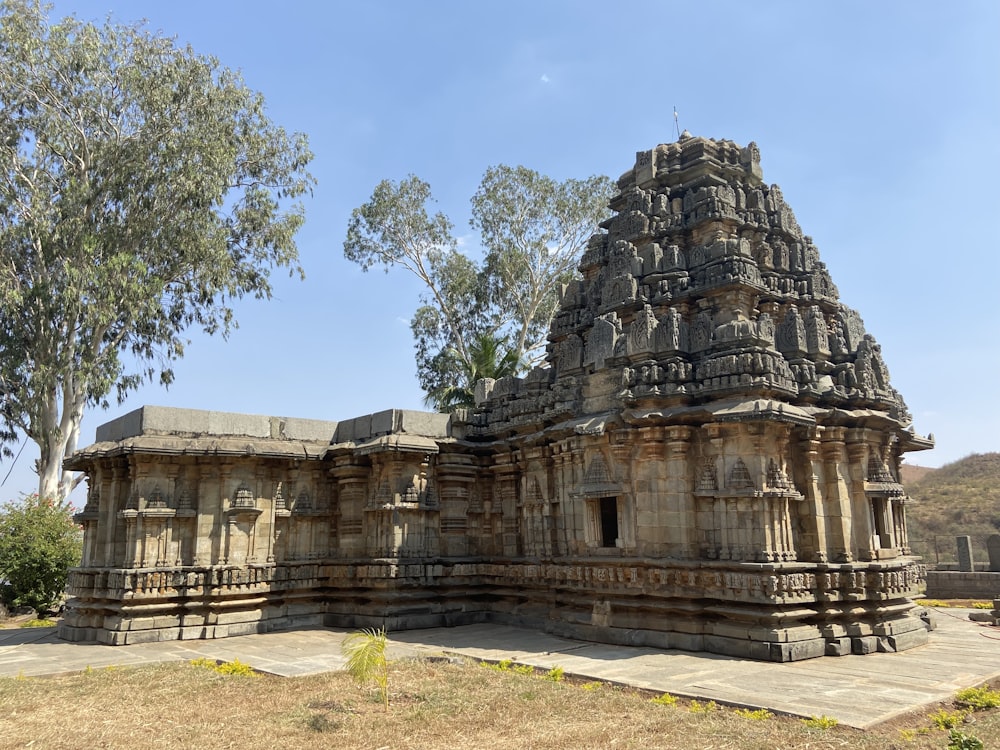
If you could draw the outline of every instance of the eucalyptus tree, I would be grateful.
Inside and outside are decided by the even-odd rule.
[[[271,272],[280,267],[301,275],[294,237],[305,217],[298,199],[312,189],[313,179],[306,169],[312,157],[305,136],[288,133],[265,116],[264,98],[216,60],[134,25],[85,23],[72,17],[51,23],[43,6],[30,0],[6,0],[0,4],[0,390],[5,437],[21,431],[39,445],[39,494],[57,498],[67,494],[70,478],[62,469],[63,458],[75,449],[84,408],[122,397],[150,378],[170,384],[172,363],[184,353],[186,331],[193,326],[225,336],[236,324],[232,301],[244,297],[269,298]]]
[[[571,279],[588,240],[607,213],[614,183],[601,176],[561,182],[524,167],[500,166],[488,168],[473,199],[470,224],[480,234],[483,257],[476,259],[459,250],[452,223],[443,212],[431,213],[432,196],[429,184],[412,175],[400,182],[381,181],[367,203],[353,210],[344,246],[345,256],[367,270],[376,266],[405,269],[421,280],[426,288],[410,323],[415,342],[418,382],[428,395],[428,402],[443,408],[450,403],[440,397],[456,389],[470,390],[469,373],[477,371],[476,348],[489,339],[506,350],[518,365],[530,365],[540,359],[551,319],[556,311],[560,285]]]

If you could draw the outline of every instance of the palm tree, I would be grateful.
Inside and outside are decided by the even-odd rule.
[[[470,408],[475,405],[474,392],[476,383],[483,378],[497,379],[516,374],[523,369],[523,360],[517,349],[509,347],[505,338],[498,337],[493,333],[488,331],[479,334],[468,347],[468,361],[463,361],[456,350],[449,350],[449,354],[453,359],[456,369],[460,371],[462,382],[445,384],[429,392],[424,403],[440,412],[449,412],[459,408]]]
[[[341,645],[342,654],[347,657],[346,669],[354,679],[360,683],[375,682],[386,711],[389,707],[388,688],[388,664],[386,656],[387,638],[384,627],[378,629],[367,629],[353,633],[345,638]]]

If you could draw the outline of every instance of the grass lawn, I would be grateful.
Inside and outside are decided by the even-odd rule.
[[[293,747],[389,750],[408,748],[442,749],[601,748],[643,749],[856,748],[911,750],[948,747],[948,731],[935,727],[930,715],[942,711],[959,719],[956,705],[937,706],[864,732],[845,727],[813,728],[796,718],[758,715],[678,700],[670,706],[652,702],[650,694],[603,684],[549,680],[543,675],[501,671],[471,662],[401,661],[392,663],[389,681],[391,705],[386,713],[373,689],[356,684],[344,672],[301,678],[220,674],[208,666],[186,663],[134,669],[112,668],[53,678],[0,678],[0,748],[280,748]],[[986,748],[1000,747],[1000,708],[973,713],[957,727],[983,741]]]

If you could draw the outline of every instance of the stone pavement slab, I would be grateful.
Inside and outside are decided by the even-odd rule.
[[[966,609],[937,610],[938,629],[931,633],[929,644],[901,653],[821,658],[785,664],[759,662],[720,655],[592,643],[567,639],[529,629],[487,624],[409,631],[391,634],[389,658],[452,655],[491,661],[507,659],[541,668],[562,667],[568,674],[726,704],[766,708],[777,712],[806,717],[824,715],[837,718],[842,724],[865,728],[925,705],[950,698],[957,690],[1000,677],[1000,629],[971,622]],[[121,646],[63,642],[56,638],[54,628],[0,630],[0,676],[44,676],[110,666],[133,666],[203,657],[227,661],[238,659],[261,671],[292,677],[343,669],[340,645],[348,631],[319,628],[198,641],[177,641]]]

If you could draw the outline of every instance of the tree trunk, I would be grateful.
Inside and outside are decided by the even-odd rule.
[[[37,468],[39,479],[38,494],[42,497],[50,498],[56,501],[64,500],[72,488],[72,472],[64,471],[62,467],[63,460],[76,449],[82,417],[83,396],[66,385],[63,389],[62,410],[60,414],[58,397],[53,393],[47,395],[47,402],[42,409],[45,415],[44,424],[32,431],[28,436],[38,444],[40,453]]]

